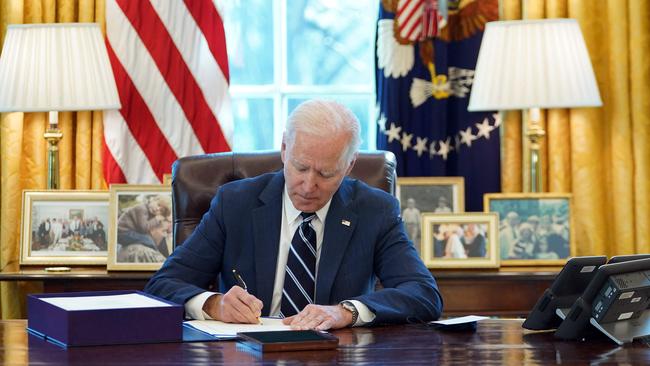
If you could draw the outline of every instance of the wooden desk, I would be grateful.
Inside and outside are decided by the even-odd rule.
[[[522,329],[520,320],[492,320],[481,322],[476,332],[441,332],[419,325],[389,326],[385,327],[344,329],[332,332],[341,340],[338,349],[334,351],[269,353],[261,354],[252,353],[234,341],[195,343],[176,343],[62,348],[27,333],[25,320],[0,321],[0,362],[5,365],[39,364],[44,365],[151,365],[262,364],[361,364],[445,364],[542,365],[559,363],[566,364],[614,364],[645,365],[650,364],[650,349],[647,344],[634,342],[621,348],[605,338],[584,342],[567,342],[555,340],[550,333],[530,333]]]
[[[444,300],[444,316],[452,316],[474,314],[514,317],[525,317],[546,288],[548,288],[560,269],[538,268],[530,269],[512,268],[514,269],[462,271],[438,271],[432,272],[437,281]],[[62,292],[108,290],[142,290],[152,274],[151,272],[107,272],[105,268],[73,268],[72,272],[55,273],[47,272],[40,268],[20,267],[12,263],[0,273],[0,281],[43,281],[44,291],[49,293]]]
[[[48,272],[40,268],[35,268],[25,267],[21,269],[9,266],[0,272],[0,281],[42,281],[45,293],[85,291],[114,290],[142,290],[152,275],[152,272],[136,272],[108,271],[104,268],[80,267],[75,267],[69,272]]]
[[[528,269],[514,268],[489,271],[484,270],[474,271],[432,272],[437,281],[443,297],[444,304],[443,315],[452,316],[475,314],[508,317],[526,317],[535,304],[537,300],[552,283],[560,269]]]

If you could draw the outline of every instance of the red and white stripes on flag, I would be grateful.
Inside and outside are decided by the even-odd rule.
[[[434,0],[398,0],[396,16],[400,37],[413,42],[437,36],[440,17],[438,10],[438,1]]]
[[[230,150],[233,127],[230,97],[228,93],[229,76],[225,37],[221,15],[211,0],[186,0],[182,1],[156,0],[106,0],[107,47],[123,109],[104,112],[104,173],[107,183],[133,183],[142,184],[163,182],[163,174],[170,173],[172,162],[184,156]]]

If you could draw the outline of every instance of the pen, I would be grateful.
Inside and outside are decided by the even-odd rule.
[[[246,291],[247,291],[247,286],[245,282],[238,272],[237,273],[236,269],[233,269],[232,272],[234,278],[237,283],[237,285],[241,287]]]
[[[234,278],[237,283],[237,285],[244,289],[245,291],[249,291],[247,289],[247,286],[245,282],[241,276],[236,270],[237,269],[233,269],[232,272]],[[259,324],[263,324],[261,319],[258,317]]]

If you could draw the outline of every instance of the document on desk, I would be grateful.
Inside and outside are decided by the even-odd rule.
[[[197,320],[185,321],[184,324],[192,327],[198,330],[211,335],[217,338],[228,339],[236,337],[238,332],[249,332],[270,331],[291,330],[290,326],[282,324],[282,319],[276,318],[262,318],[262,324],[241,324],[229,323],[213,320]]]
[[[456,325],[473,322],[489,319],[490,318],[486,316],[482,316],[470,315],[469,316],[465,316],[461,317],[451,318],[443,320],[434,321],[430,321],[429,324],[450,325]]]
[[[61,297],[42,297],[41,300],[61,308],[68,311],[83,310],[126,309],[124,308],[168,307],[172,305],[137,293],[130,293],[128,294],[98,296],[83,296]]]

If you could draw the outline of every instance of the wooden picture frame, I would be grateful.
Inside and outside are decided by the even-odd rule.
[[[110,224],[107,266],[108,270],[137,271],[157,271],[173,249],[172,236],[172,224],[171,187],[167,185],[140,185],[119,184],[110,186]]]
[[[448,214],[422,213],[423,236],[421,257],[428,268],[498,268],[500,261],[498,247],[498,215],[494,213],[462,213]]]
[[[107,242],[106,233],[109,222],[109,193],[105,191],[69,190],[24,190],[22,196],[21,242],[19,264],[24,265],[105,265],[107,261]]]
[[[397,180],[396,195],[400,203],[400,210],[407,234],[420,254],[423,245],[422,240],[423,227],[421,225],[423,212],[436,212],[441,213],[464,212],[464,177],[399,177]],[[442,206],[445,202],[446,200],[447,207]]]
[[[575,255],[572,213],[572,195],[567,193],[492,193],[484,195],[484,212],[497,212],[500,218],[499,227],[500,256],[502,265],[507,266],[538,265],[563,265],[568,258]]]

